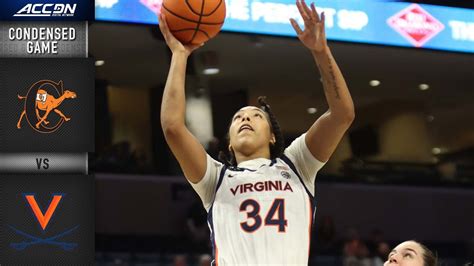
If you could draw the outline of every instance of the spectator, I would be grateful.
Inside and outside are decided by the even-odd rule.
[[[209,253],[210,249],[210,243],[209,239],[210,233],[209,229],[207,225],[207,214],[205,210],[202,206],[202,202],[196,198],[189,209],[186,223],[190,234],[190,243],[192,252],[203,253]]]
[[[369,238],[367,242],[367,247],[371,256],[373,257],[374,256],[377,254],[377,250],[380,243],[383,242],[383,233],[381,230],[377,229],[374,229],[370,234]]]
[[[337,253],[337,246],[335,226],[332,217],[328,216],[324,216],[321,220],[320,224],[318,227],[316,242],[316,253],[323,255],[333,255]]]
[[[212,261],[212,257],[208,254],[204,254],[199,257],[199,264],[197,265],[202,266],[210,266]]]
[[[185,266],[189,265],[187,263],[187,259],[185,255],[179,254],[175,256],[174,257],[173,262],[173,266]]]
[[[348,230],[348,232],[346,241],[344,242],[343,251],[343,262],[344,266],[372,266],[368,257],[369,252],[364,242],[360,239],[359,234],[356,229],[352,228]]]
[[[384,262],[388,256],[390,252],[390,246],[385,242],[380,242],[377,247],[376,252],[373,257],[372,259],[373,263],[373,266],[383,266],[384,264]]]
[[[440,162],[436,167],[439,177],[442,181],[455,181],[457,174],[457,166],[454,162],[444,161],[445,162]]]

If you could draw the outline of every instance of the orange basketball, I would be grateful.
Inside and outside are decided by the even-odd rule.
[[[184,44],[200,44],[212,38],[218,34],[224,22],[226,14],[225,0],[164,0],[162,6],[162,11],[165,15],[168,26],[173,35]]]

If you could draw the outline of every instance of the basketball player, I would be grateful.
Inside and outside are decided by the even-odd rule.
[[[389,253],[387,261],[384,264],[384,266],[436,266],[438,265],[436,256],[425,246],[418,242],[412,240],[410,241],[406,241],[400,244],[396,247]]]
[[[324,26],[324,13],[320,18],[313,3],[310,8],[302,0],[295,2],[304,21],[303,31],[293,18],[291,22],[300,40],[310,51],[320,71],[329,110],[318,119],[307,132],[300,136],[284,150],[280,127],[264,98],[259,98],[260,107],[247,106],[241,109],[232,117],[228,133],[229,140],[227,160],[219,162],[210,157],[185,125],[185,72],[188,56],[200,46],[185,46],[175,39],[170,32],[164,17],[160,17],[160,28],[172,53],[170,69],[165,87],[161,109],[161,123],[168,144],[179,163],[187,179],[201,198],[204,206],[208,213],[208,223],[211,230],[211,239],[214,249],[214,263],[222,265],[247,265],[251,264],[268,265],[308,265],[310,233],[315,208],[313,200],[315,191],[315,178],[318,171],[330,157],[354,118],[354,107],[348,88],[327,44]]]

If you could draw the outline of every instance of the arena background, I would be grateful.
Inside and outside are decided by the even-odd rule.
[[[387,250],[402,240],[417,239],[437,251],[443,265],[463,265],[474,260],[474,59],[473,53],[465,53],[329,41],[330,46],[347,82],[356,106],[356,119],[330,160],[317,176],[316,195],[318,202],[310,260],[311,265],[376,265]],[[96,174],[96,265],[208,265],[210,251],[206,225],[206,216],[197,196],[187,183],[164,140],[159,121],[161,97],[169,66],[170,54],[156,25],[117,23],[95,21],[89,27],[90,53],[96,60],[96,153],[91,155],[91,168]],[[257,96],[266,95],[283,129],[287,144],[304,132],[327,108],[317,69],[310,54],[296,38],[223,32],[190,57],[187,75],[188,125],[213,157],[226,146],[225,137],[230,116],[240,107],[256,103]],[[472,8],[472,1],[415,1],[421,3]],[[217,75],[204,75],[203,70],[215,66],[221,70]],[[373,87],[368,83],[372,80],[380,80],[380,85]],[[430,89],[420,90],[419,84],[428,84]]]

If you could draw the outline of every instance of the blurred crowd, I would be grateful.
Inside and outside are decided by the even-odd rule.
[[[433,186],[451,186],[474,187],[474,165],[472,161],[474,154],[474,147],[461,152],[453,156],[441,156],[437,162],[426,164],[399,162],[377,162],[364,160],[357,158],[353,158],[345,161],[342,166],[340,174],[336,176],[324,174],[324,170],[318,177],[318,180],[332,182],[353,182],[373,184],[393,184],[410,185]],[[177,163],[170,154],[168,159],[160,158],[159,162],[168,164],[164,168],[162,163],[158,169],[157,163],[153,163],[153,158],[148,158],[145,152],[133,149],[131,144],[127,141],[122,141],[106,148],[100,153],[90,155],[90,169],[97,173],[149,174],[158,175],[183,175]],[[207,152],[214,158],[218,158],[219,148],[219,141],[215,139],[208,144]]]
[[[197,201],[189,209],[187,219],[187,232],[185,238],[152,238],[134,237],[133,241],[129,238],[114,237],[109,240],[116,247],[126,248],[122,252],[102,250],[112,247],[100,243],[104,236],[99,237],[98,251],[96,255],[96,265],[102,265],[111,266],[115,265],[128,266],[200,266],[211,265],[212,257],[212,249],[209,239],[209,230],[206,221],[207,214]],[[342,234],[338,233],[335,227],[333,218],[328,215],[317,220],[313,231],[309,265],[326,266],[383,266],[390,252],[401,240],[389,241],[384,237],[384,231],[377,229],[372,230],[367,238],[362,238],[356,228],[349,228]],[[450,243],[439,244],[424,242],[437,254],[439,261],[439,266],[464,266],[473,265],[474,259],[474,237],[471,242],[454,245]],[[157,243],[162,248],[156,247]]]
[[[342,263],[346,266],[382,266],[391,250],[390,244],[384,239],[384,235],[381,230],[375,229],[371,232],[369,238],[364,241],[360,236],[359,232],[354,228],[349,228],[343,238],[338,238],[336,232],[333,219],[328,216],[324,216],[320,221],[317,232],[313,237],[315,238],[313,244],[314,255],[319,255],[342,256]]]

